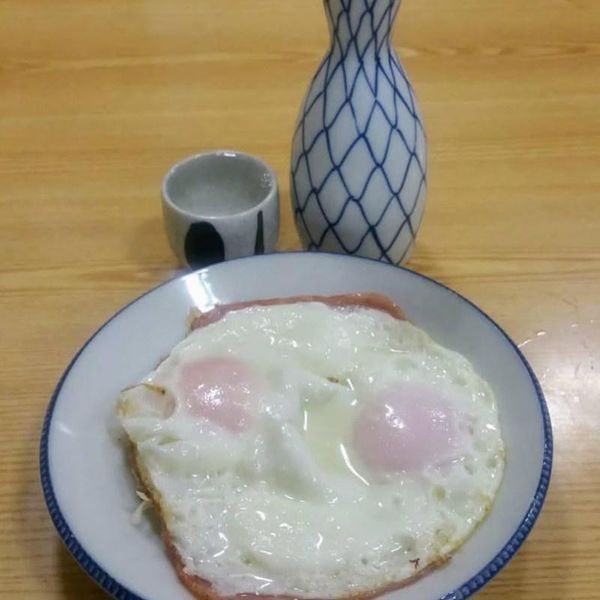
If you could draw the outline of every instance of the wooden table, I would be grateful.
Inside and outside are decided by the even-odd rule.
[[[78,347],[118,308],[177,271],[162,229],[159,188],[164,171],[175,161],[202,148],[230,147],[258,154],[275,166],[282,188],[282,250],[299,248],[289,205],[288,166],[291,132],[300,100],[328,40],[320,2],[287,0],[168,0],[3,0],[0,4],[0,387],[0,599],[105,599],[65,551],[46,514],[38,479],[38,440],[44,410],[60,374]],[[445,282],[477,303],[519,341],[542,382],[552,415],[556,446],[554,476],[544,512],[518,556],[479,596],[488,599],[600,599],[600,156],[600,3],[596,0],[407,0],[399,15],[395,41],[419,96],[430,140],[429,205],[410,267]]]

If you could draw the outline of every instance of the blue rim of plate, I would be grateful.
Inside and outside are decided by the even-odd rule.
[[[356,257],[324,252],[317,253],[343,260],[354,260],[369,261],[393,269],[399,269],[413,276],[424,279],[456,296],[469,305],[482,317],[493,325],[512,347],[525,367],[535,390],[542,418],[544,437],[544,449],[541,472],[537,488],[529,507],[517,529],[494,558],[477,573],[453,591],[443,596],[437,600],[463,600],[473,595],[491,580],[515,555],[532,529],[541,511],[549,486],[552,468],[553,450],[553,438],[550,418],[546,402],[540,385],[529,363],[516,344],[500,326],[480,308],[462,295],[443,284],[429,277],[404,267],[383,263],[374,259]],[[101,331],[119,315],[142,298],[158,289],[190,274],[192,272],[178,275],[150,289],[124,306],[110,317],[84,344],[75,355],[62,375],[54,391],[44,419],[40,444],[40,474],[43,493],[52,522],[68,550],[83,569],[98,585],[117,600],[150,600],[133,593],[103,570],[84,548],[73,534],[58,504],[54,491],[50,474],[48,456],[49,431],[55,406],[66,378],[82,353]],[[306,252],[285,252],[274,255],[306,255]],[[236,262],[257,259],[253,256],[236,259],[228,262]]]

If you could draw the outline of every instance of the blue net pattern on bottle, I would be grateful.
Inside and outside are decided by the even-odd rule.
[[[293,140],[291,175],[291,192],[296,221],[300,233],[308,250],[323,249],[371,257],[397,264],[402,262],[412,247],[422,214],[426,183],[426,145],[424,129],[410,84],[390,42],[390,34],[399,0],[351,0],[327,0],[325,4],[332,30],[332,47],[322,62],[312,82],[302,108]]]

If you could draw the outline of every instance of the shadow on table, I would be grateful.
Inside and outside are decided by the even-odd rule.
[[[62,588],[62,597],[66,600],[106,600],[111,597],[99,587],[82,569],[66,549],[60,540],[55,540],[58,546],[57,551],[59,570],[60,568],[60,580]]]
[[[66,549],[53,526],[45,506],[39,481],[36,471],[26,471],[32,474],[24,481],[20,490],[22,500],[19,505],[20,511],[15,517],[22,532],[19,546],[13,551],[22,559],[20,563],[20,576],[24,578],[38,578],[36,589],[43,590],[44,581],[48,578],[48,594],[54,598],[58,592],[63,600],[108,600],[109,596],[100,589],[82,570]],[[34,465],[37,461],[37,445],[31,445],[30,463]],[[0,588],[0,598],[3,592]]]
[[[563,505],[568,504],[569,498],[558,485],[550,489],[546,505],[531,534],[513,559],[477,596],[478,600],[504,600],[508,599],[531,600],[542,598],[546,600],[565,600],[570,597],[577,586],[577,576],[573,572],[573,567],[578,559],[574,549],[577,544],[576,539],[577,531],[570,519],[568,510]]]
[[[448,259],[444,258],[429,245],[427,241],[421,238],[417,238],[411,257],[404,266],[409,269],[433,278],[442,283],[447,284],[451,273],[448,269],[449,267]]]
[[[140,218],[134,227],[131,228],[129,239],[129,257],[136,266],[144,268],[150,265],[164,264],[166,256],[170,257],[173,268],[178,268],[178,263],[169,246],[162,218],[156,217],[150,217],[148,218]]]

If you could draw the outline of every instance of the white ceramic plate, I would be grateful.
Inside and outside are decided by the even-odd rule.
[[[132,525],[131,517],[137,503],[123,450],[114,437],[114,409],[119,390],[143,378],[186,332],[186,319],[192,306],[207,310],[216,303],[307,294],[330,294],[377,291],[388,295],[404,308],[409,319],[442,344],[467,356],[481,375],[489,381],[496,394],[507,453],[507,467],[499,495],[490,516],[447,565],[408,587],[388,594],[394,600],[460,600],[474,594],[508,562],[525,539],[540,511],[549,484],[552,456],[552,434],[547,408],[536,378],[518,348],[494,322],[470,302],[449,289],[419,274],[373,261],[337,255],[294,253],[247,258],[224,263],[169,281],[134,301],[111,318],[79,351],[60,380],[50,404],[43,428],[40,459],[42,484],[50,515],[64,542],[81,566],[109,593],[122,600],[182,600],[192,598],[179,583],[164,552],[160,538],[145,518],[141,527]]]

